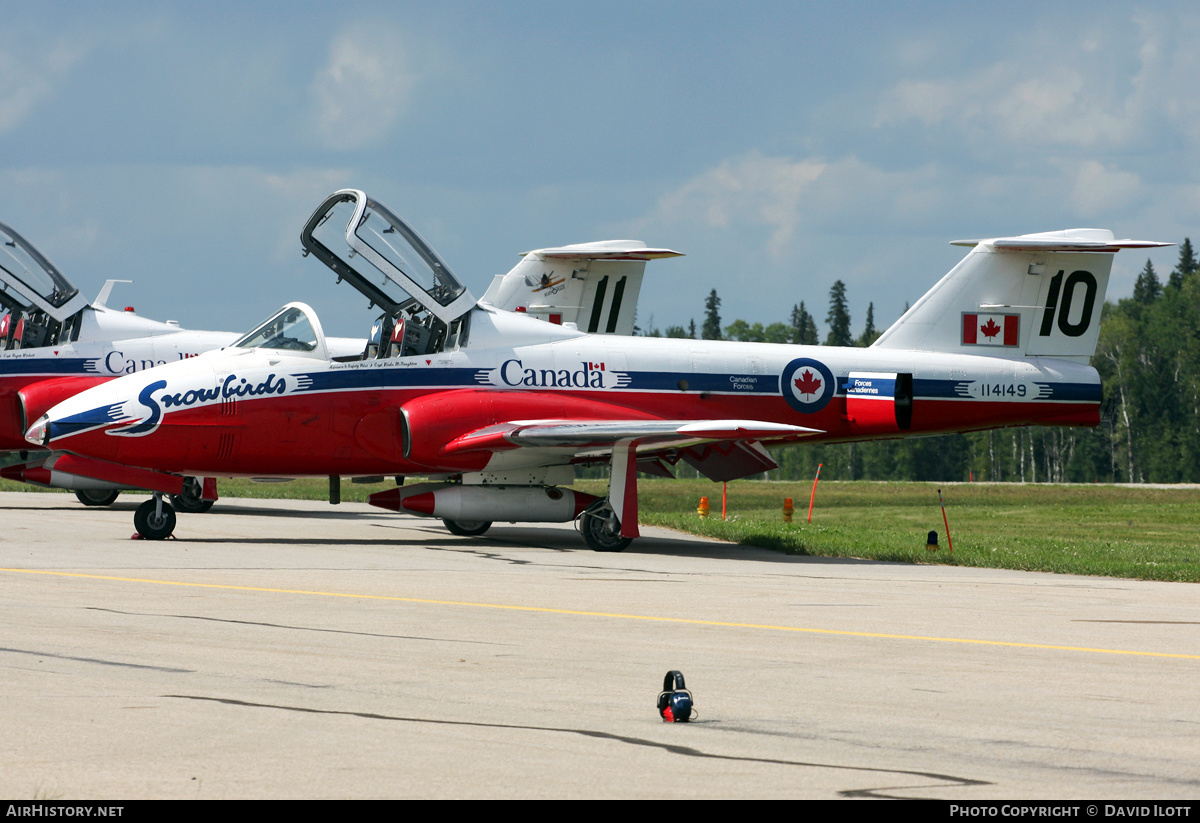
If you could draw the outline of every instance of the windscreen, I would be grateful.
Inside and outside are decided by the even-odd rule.
[[[308,352],[314,351],[318,344],[316,332],[305,313],[295,306],[285,308],[234,343],[233,347],[244,348],[258,348]]]

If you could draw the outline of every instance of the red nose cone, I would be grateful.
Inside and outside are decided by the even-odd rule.
[[[48,485],[51,479],[51,472],[40,465],[22,464],[16,464],[0,468],[0,478],[20,482],[27,482],[42,485]]]
[[[375,493],[369,496],[368,501],[370,505],[390,510],[399,512],[401,507],[400,501],[402,489],[395,488],[380,492]]]
[[[413,512],[426,515],[432,515],[435,507],[435,496],[431,491],[406,498],[402,501],[401,505],[406,509]]]

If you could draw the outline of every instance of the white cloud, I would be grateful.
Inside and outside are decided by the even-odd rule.
[[[638,234],[653,234],[666,227],[684,227],[684,233],[702,231],[709,235],[725,235],[744,244],[755,228],[766,231],[765,258],[776,265],[794,258],[802,235],[863,230],[876,231],[920,224],[953,200],[955,188],[935,165],[912,170],[886,171],[851,156],[830,161],[764,155],[754,150],[744,156],[727,159],[660,198],[654,210],[633,227]]]
[[[1121,209],[1132,209],[1142,198],[1145,191],[1137,174],[1111,169],[1094,160],[1088,160],[1076,164],[1072,164],[1073,168],[1063,170],[1072,178],[1071,197],[1075,213],[1085,218],[1106,215]]]
[[[1132,169],[1114,163],[1061,158],[1017,168],[964,170],[932,162],[912,169],[888,169],[852,156],[816,159],[748,153],[722,161],[662,195],[652,209],[633,225],[613,228],[656,245],[667,245],[690,255],[679,265],[689,270],[689,281],[702,291],[717,287],[729,317],[778,318],[777,303],[807,299],[811,308],[822,309],[829,284],[840,278],[850,287],[857,323],[869,300],[875,302],[877,324],[885,324],[958,260],[960,251],[945,245],[952,239],[1055,230],[1084,225],[1110,228],[1122,235],[1169,240],[1181,212],[1194,213],[1200,206],[1200,187],[1184,181],[1165,186],[1148,184]],[[655,306],[659,324],[681,321],[664,308],[680,305],[678,284],[650,277],[644,286],[645,307]],[[679,307],[684,323],[695,306]],[[1109,296],[1123,296],[1118,281]],[[1173,212],[1172,219],[1164,222],[1162,212]]]
[[[1044,74],[1045,66],[1032,66],[1020,59],[998,63],[967,77],[938,80],[903,80],[890,90],[879,108],[875,125],[884,128],[916,119],[922,126],[960,130],[977,139],[992,141],[997,136],[1023,144],[1054,144],[1072,146],[1123,145],[1138,134],[1143,125],[1128,115],[1133,99],[1113,101],[1097,99],[1105,95],[1088,83],[1085,74],[1063,64]]]
[[[713,229],[725,229],[746,224],[769,227],[770,235],[770,254],[775,259],[785,252],[800,220],[801,205],[805,193],[826,169],[825,163],[808,160],[795,161],[784,157],[766,157],[756,151],[742,157],[726,160],[660,199],[654,214],[647,218],[649,223],[699,222]]]
[[[316,110],[314,127],[327,148],[343,150],[362,148],[377,144],[388,134],[397,120],[405,111],[418,79],[413,52],[397,33],[385,26],[356,25],[345,30],[330,42],[328,60],[313,81],[310,90]]]
[[[41,104],[53,96],[64,83],[71,70],[84,56],[84,50],[61,41],[45,52],[31,49],[26,51],[10,48],[0,50],[0,134],[11,132]]]
[[[1200,64],[1194,42],[1200,31],[1200,16],[1112,15],[1071,34],[1047,25],[1039,35],[1022,29],[1020,36],[1004,43],[1003,58],[958,74],[953,67],[940,69],[941,76],[906,77],[887,89],[877,108],[875,122],[877,128],[900,127],[912,123],[965,136],[972,145],[1026,150],[1033,146],[1102,150],[1123,149],[1162,139],[1164,131],[1178,130],[1193,139],[1200,135],[1200,106],[1195,101],[1194,88]]]

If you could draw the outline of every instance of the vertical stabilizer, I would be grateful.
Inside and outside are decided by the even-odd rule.
[[[954,245],[974,246],[973,250],[873,344],[880,348],[1006,356],[1045,356],[1087,362],[1096,349],[1101,314],[1114,253],[1121,249],[1163,246],[1170,243],[1114,239],[1112,231],[1097,229],[1072,229],[1061,231],[975,241],[954,241]]]
[[[613,240],[531,251],[507,274],[496,277],[480,302],[509,311],[521,311],[558,324],[572,323],[581,331],[593,333],[627,335],[632,334],[639,293],[646,261],[682,255],[672,250],[649,248],[641,241]]]

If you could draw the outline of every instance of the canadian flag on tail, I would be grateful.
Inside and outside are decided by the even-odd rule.
[[[962,339],[963,345],[978,345],[1015,347],[1019,345],[1019,314],[987,314],[963,313]]]

